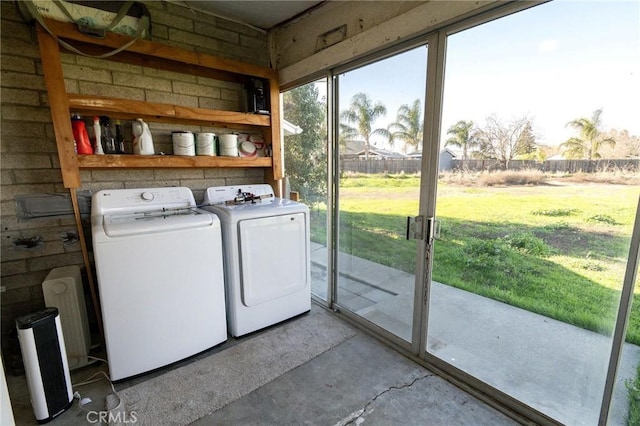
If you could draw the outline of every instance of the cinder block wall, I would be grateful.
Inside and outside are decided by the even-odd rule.
[[[1,1],[1,137],[0,142],[1,164],[1,283],[3,291],[0,295],[1,308],[2,350],[6,367],[10,373],[20,368],[20,356],[14,331],[14,318],[45,307],[41,285],[51,268],[71,265],[83,265],[79,242],[72,237],[77,233],[74,218],[17,221],[15,196],[23,194],[68,193],[62,184],[53,129],[35,29],[23,22],[13,2]],[[66,87],[69,92],[126,98],[216,109],[242,110],[242,88],[235,84],[64,53],[62,57]],[[152,40],[174,46],[266,66],[268,62],[267,35],[251,28],[165,2],[145,1],[152,15]],[[197,201],[201,201],[205,188],[216,185],[258,183],[264,182],[264,171],[260,169],[168,169],[130,170],[84,170],[81,175],[83,184],[80,190],[96,191],[100,189],[172,186],[187,186],[194,191]],[[171,130],[211,131],[223,133],[222,129],[149,123],[157,150],[172,154]],[[129,144],[131,140],[130,123],[123,123]],[[89,231],[87,218],[85,232]]]

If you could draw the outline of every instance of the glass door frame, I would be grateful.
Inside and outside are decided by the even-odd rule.
[[[331,175],[329,190],[331,197],[331,239],[329,264],[332,272],[330,279],[330,290],[327,302],[330,307],[344,316],[351,321],[373,331],[379,337],[404,350],[406,354],[416,355],[419,351],[419,340],[421,335],[420,320],[424,308],[422,302],[425,291],[426,264],[425,257],[426,250],[422,240],[417,240],[415,277],[414,288],[414,306],[412,324],[412,341],[408,342],[376,324],[363,318],[352,312],[346,306],[341,305],[337,296],[339,277],[339,266],[338,262],[339,246],[339,185],[340,181],[339,130],[339,75],[344,73],[410,50],[422,47],[427,49],[427,75],[429,71],[428,63],[431,48],[429,43],[433,41],[433,35],[416,38],[402,44],[340,67],[330,70],[328,80],[328,112],[333,156],[330,162],[333,169]],[[426,206],[425,179],[421,179],[419,209],[417,214],[421,216]],[[421,161],[421,174],[423,177],[426,169],[426,160],[423,154]],[[424,135],[422,147],[424,153],[424,145]]]

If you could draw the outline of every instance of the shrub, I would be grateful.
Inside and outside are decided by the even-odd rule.
[[[551,254],[551,250],[542,239],[539,238],[528,232],[519,232],[505,236],[503,240],[507,246],[524,253],[536,256],[547,256]]]
[[[579,213],[581,211],[578,209],[563,208],[561,209],[539,210],[532,212],[533,215],[550,216],[552,217],[569,216]]]
[[[592,223],[598,223],[612,225],[616,225],[618,224],[616,220],[610,216],[608,215],[602,214],[598,214],[585,219],[587,222]]]
[[[583,269],[590,271],[602,272],[607,270],[608,269],[600,264],[593,262],[589,262],[582,266]]]
[[[485,240],[476,238],[472,238],[467,246],[465,247],[464,252],[466,258],[465,262],[467,266],[473,267],[477,269],[494,269],[500,266],[503,261],[501,255],[508,249],[502,241],[498,239]]]
[[[478,180],[478,184],[485,186],[506,185],[537,185],[545,183],[546,178],[543,172],[533,169],[524,169],[526,170],[514,171],[499,171],[482,174]]]
[[[572,173],[568,173],[563,180],[570,182],[579,183],[611,184],[630,185],[636,185],[640,184],[640,169],[632,166],[622,167],[610,167],[606,164],[593,173],[580,172]]]
[[[543,226],[543,229],[554,231],[571,230],[575,228],[568,223],[563,221],[560,222],[548,224]]]

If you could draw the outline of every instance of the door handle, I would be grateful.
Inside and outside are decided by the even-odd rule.
[[[407,217],[406,236],[407,240],[415,239],[422,240],[426,240],[429,244],[433,238],[437,238],[439,231],[439,223],[432,217],[417,216],[413,217]]]
[[[420,240],[424,239],[425,231],[425,220],[424,216],[418,216],[412,217],[407,217],[406,238],[407,240],[416,239]]]

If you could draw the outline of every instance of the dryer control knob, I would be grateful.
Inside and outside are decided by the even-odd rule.
[[[150,192],[144,192],[141,194],[141,198],[146,201],[151,201],[154,199],[154,195]]]

